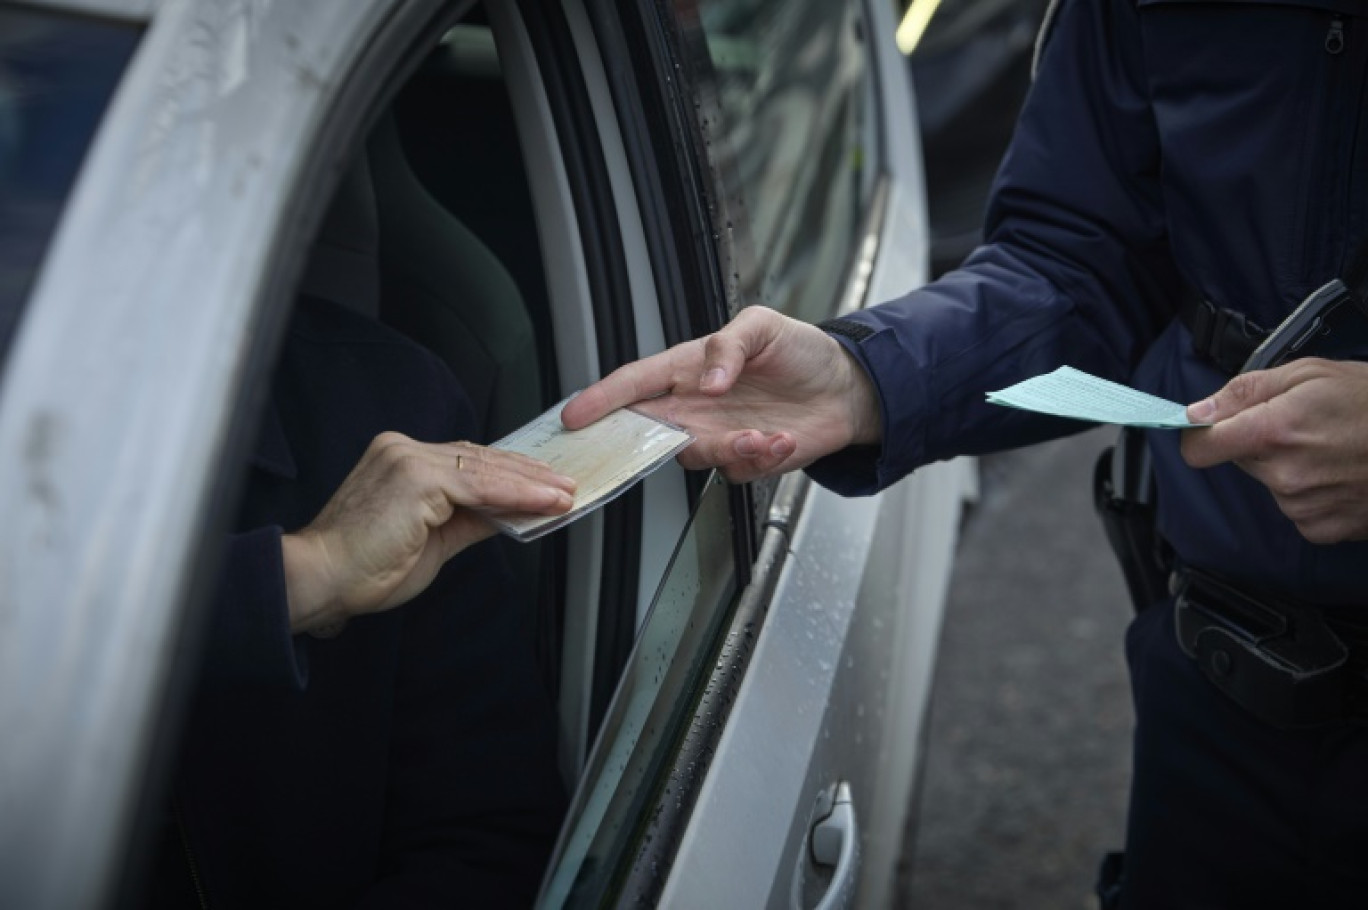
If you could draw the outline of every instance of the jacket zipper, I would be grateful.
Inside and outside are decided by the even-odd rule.
[[[1331,22],[1324,41],[1324,47],[1326,52],[1331,55],[1339,55],[1345,50],[1345,43],[1344,21],[1337,17]]]
[[[1362,194],[1356,186],[1359,134],[1363,124],[1363,91],[1362,60],[1350,71],[1351,58],[1347,57],[1342,61],[1336,60],[1331,65],[1342,72],[1341,82],[1347,79],[1350,83],[1341,92],[1343,105],[1337,118],[1344,133],[1342,138],[1336,145],[1339,181],[1333,178],[1330,182],[1339,184],[1339,191],[1334,194],[1339,204],[1336,211],[1330,212],[1341,231],[1341,243],[1343,250],[1338,261],[1333,264],[1341,273],[1346,266],[1348,258],[1356,247],[1355,232],[1363,230],[1362,221],[1354,216]],[[1324,51],[1332,58],[1341,57],[1348,49],[1347,33],[1350,24],[1341,15],[1334,15],[1324,38]],[[1356,45],[1354,59],[1362,58],[1362,54]]]
[[[192,848],[184,822],[180,804],[178,800],[173,800],[173,809],[176,827],[192,882],[201,910],[209,910],[209,904],[203,882],[199,873],[198,865]]]
[[[1311,175],[1307,183],[1300,269],[1301,279],[1309,283],[1321,282],[1327,269],[1339,268],[1340,262],[1326,255],[1333,246],[1334,235],[1327,225],[1341,223],[1340,210],[1332,192],[1341,168],[1340,155],[1353,138],[1344,134],[1344,122],[1350,93],[1343,83],[1344,71],[1348,64],[1345,53],[1348,48],[1348,25],[1343,15],[1333,14],[1322,39],[1323,50],[1326,55],[1319,90],[1323,100],[1319,108],[1321,145],[1306,152],[1306,165]]]

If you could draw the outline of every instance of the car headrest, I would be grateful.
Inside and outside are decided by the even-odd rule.
[[[359,154],[341,179],[313,245],[300,287],[300,293],[336,302],[372,318],[378,317],[380,292],[379,221],[375,191],[366,154]]]

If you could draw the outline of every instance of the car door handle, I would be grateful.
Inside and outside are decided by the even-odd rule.
[[[849,784],[843,781],[837,785],[831,812],[815,824],[811,833],[811,852],[813,861],[818,865],[835,868],[828,889],[817,906],[817,910],[838,910],[852,905],[858,877],[860,836]]]

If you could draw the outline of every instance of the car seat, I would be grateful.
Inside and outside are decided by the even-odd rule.
[[[343,175],[310,250],[300,287],[300,293],[338,303],[371,318],[379,318],[380,307],[379,218],[366,155],[360,155]]]
[[[392,119],[387,113],[372,131],[364,154],[358,156],[343,175],[311,249],[300,291],[334,301],[391,325],[440,356],[454,372],[474,404],[483,434],[479,442],[491,442],[526,422],[542,410],[540,374],[533,324],[511,275],[482,241],[431,197],[409,169]]]
[[[489,442],[524,424],[542,410],[540,370],[533,324],[514,279],[487,246],[428,193],[409,166],[392,115],[384,115],[373,131],[366,147],[379,223],[380,318],[434,351],[451,366],[476,406]]]
[[[457,376],[475,407],[482,443],[495,440],[526,422],[542,410],[540,372],[532,323],[511,275],[483,242],[428,194],[408,167],[392,117],[386,113],[340,181],[311,248],[298,292],[337,302],[399,330],[441,357]],[[554,626],[554,610],[542,595],[542,544],[520,545],[509,542],[502,549],[514,574],[516,603],[524,606],[538,637]],[[554,685],[554,675],[544,667],[549,685]]]

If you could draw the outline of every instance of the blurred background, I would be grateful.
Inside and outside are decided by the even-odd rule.
[[[897,906],[906,910],[967,910],[1096,907],[1092,886],[1104,852],[1122,848],[1133,717],[1121,643],[1130,612],[1123,583],[1091,508],[1092,462],[1115,433],[1102,427],[1069,439],[981,459],[981,496],[966,518],[946,615],[928,738],[928,760],[899,881]],[[898,37],[916,86],[926,168],[935,273],[952,268],[978,243],[986,196],[1029,84],[1034,43],[1048,0],[914,0],[902,3]]]
[[[1034,45],[1049,0],[901,0],[902,16],[896,39],[907,59],[916,89],[931,221],[933,271],[938,274],[957,265],[980,240],[985,199],[1029,86]]]

